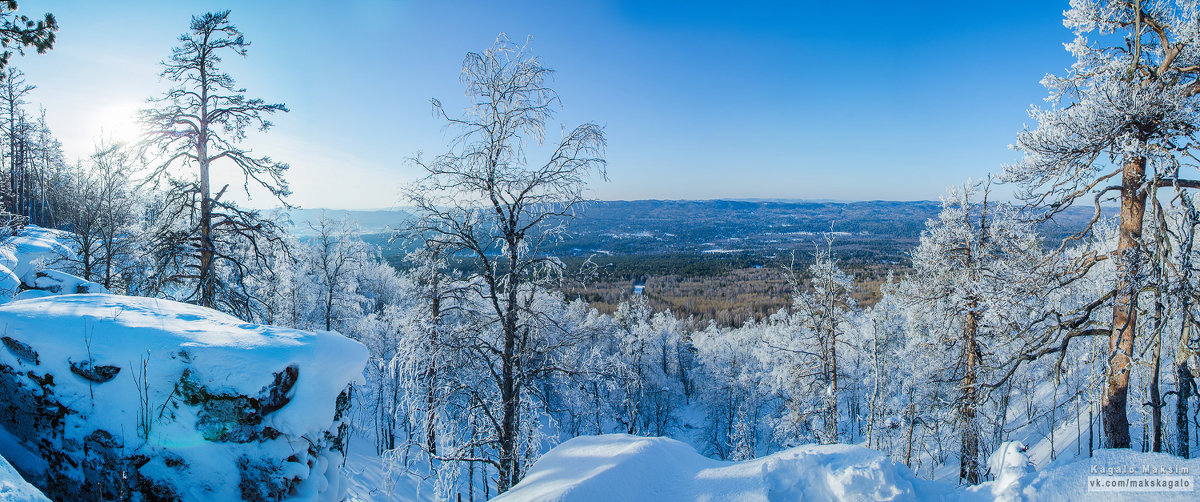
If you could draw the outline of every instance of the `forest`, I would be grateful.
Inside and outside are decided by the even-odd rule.
[[[762,265],[757,255],[694,263],[670,253],[599,255],[566,250],[604,245],[603,232],[639,231],[628,214],[587,222],[602,229],[575,233],[591,202],[589,187],[608,178],[607,135],[601,121],[559,125],[565,107],[530,39],[505,36],[462,59],[463,98],[432,98],[429,105],[450,139],[427,153],[412,152],[405,168],[419,173],[395,202],[409,214],[380,243],[348,219],[290,220],[289,163],[253,148],[290,107],[241,88],[222,58],[255,57],[230,10],[196,14],[160,63],[163,89],[140,109],[141,140],[125,143],[99,138],[89,158],[68,162],[19,64],[53,49],[59,27],[53,15],[18,15],[16,1],[0,2],[0,197],[2,201],[0,387],[8,396],[0,409],[0,451],[19,475],[55,500],[529,500],[653,499],[652,492],[684,500],[870,499],[1005,500],[1087,498],[1087,468],[1154,464],[1190,483],[1200,444],[1200,249],[1195,249],[1200,183],[1200,8],[1195,1],[1074,0],[1064,14],[1073,65],[1043,79],[1048,99],[1030,109],[1029,126],[1013,133],[1020,160],[978,180],[956,180],[902,249],[847,250],[823,221],[793,259]],[[251,208],[232,193],[267,192],[276,209]],[[691,468],[727,472],[729,483],[707,485]],[[213,183],[216,168],[234,173],[243,186]],[[895,222],[864,221],[858,228],[899,231]],[[658,462],[675,465],[657,477],[639,473]],[[824,469],[836,487],[803,473]],[[677,233],[711,231],[697,220]],[[1147,495],[1188,497],[1190,490]]]

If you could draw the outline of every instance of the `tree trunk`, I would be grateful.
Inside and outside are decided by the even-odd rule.
[[[878,322],[873,322],[874,334],[872,342],[872,350],[874,375],[872,392],[869,404],[869,418],[867,426],[868,448],[879,448],[879,441],[875,438],[877,426],[876,424],[880,414],[878,409],[881,396],[882,363],[879,351],[879,335]]]
[[[963,422],[960,455],[960,480],[965,480],[972,485],[980,483],[979,468],[979,431],[976,423],[977,381],[976,368],[978,363],[977,358],[979,351],[976,337],[978,325],[977,301],[971,300],[968,304],[968,310],[964,330],[964,339],[965,363],[964,374],[960,384],[962,396],[960,406]]]
[[[212,307],[215,290],[213,282],[213,267],[214,247],[212,237],[212,204],[210,191],[209,166],[206,157],[206,149],[202,140],[197,148],[200,158],[200,182],[201,212],[199,224],[200,241],[199,246],[199,256],[198,285],[200,294],[198,304],[205,307]]]
[[[326,331],[332,331],[332,308],[334,301],[335,290],[337,287],[337,280],[330,279],[327,284],[325,312],[324,318]]]
[[[912,395],[910,395],[910,403],[908,406],[908,410],[909,418],[908,423],[907,440],[905,456],[905,465],[910,468],[912,467],[913,434],[915,425],[915,404],[911,403]]]
[[[426,449],[432,455],[436,455],[437,451],[436,431],[437,415],[435,408],[436,398],[437,363],[432,360],[427,362],[428,366],[425,374],[426,386],[426,406],[425,435]],[[440,319],[440,307],[439,276],[437,271],[433,269],[430,286],[431,290],[430,314],[431,318],[430,345],[436,347],[438,343],[437,336]],[[435,252],[434,257],[434,263],[438,260]]]
[[[1188,410],[1192,387],[1192,375],[1187,366],[1187,358],[1182,353],[1177,356],[1175,364],[1177,395],[1176,415],[1177,441],[1177,455],[1185,459],[1190,457]]]
[[[1162,452],[1163,444],[1163,425],[1162,408],[1164,404],[1161,397],[1160,381],[1161,363],[1161,352],[1160,341],[1161,335],[1156,334],[1156,339],[1153,350],[1152,359],[1152,374],[1149,388],[1151,412],[1152,442],[1151,452]]]
[[[1110,448],[1129,448],[1131,444],[1127,411],[1127,400],[1130,377],[1130,367],[1137,321],[1136,304],[1138,287],[1136,281],[1140,258],[1138,252],[1146,201],[1146,193],[1142,190],[1145,176],[1146,158],[1137,157],[1126,162],[1122,171],[1121,208],[1117,252],[1117,293],[1114,299],[1105,392],[1102,398],[1101,414],[1105,438],[1104,445]]]
[[[83,267],[83,278],[90,281],[93,280],[92,273],[93,264],[92,255],[92,243],[89,235],[84,235],[82,238],[83,243],[80,247],[81,255],[81,259]],[[87,232],[90,230],[86,230],[83,232]]]
[[[838,372],[836,347],[837,341],[837,333],[836,320],[832,317],[834,313],[832,300],[826,313],[831,316],[829,337],[830,341],[830,346],[829,350],[830,358],[828,371],[830,385],[827,398],[826,443],[831,444],[837,443],[839,439],[839,431],[838,422],[839,418],[838,409]]]
[[[503,410],[499,443],[499,460],[497,486],[497,494],[501,494],[508,490],[517,480],[517,460],[516,449],[518,398],[514,372],[515,368],[517,325],[517,270],[518,259],[517,243],[510,242],[509,270],[510,278],[506,287],[506,310],[503,316],[502,328],[504,336],[501,375],[501,395]]]

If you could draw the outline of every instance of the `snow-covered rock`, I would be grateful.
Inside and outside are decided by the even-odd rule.
[[[0,304],[10,301],[20,290],[22,284],[18,276],[5,266],[0,263]]]
[[[35,273],[34,287],[39,290],[47,291],[55,295],[74,294],[106,294],[111,293],[103,285],[57,270],[46,270]]]
[[[892,461],[880,452],[853,445],[811,445],[795,447],[765,457],[739,462],[718,461],[702,456],[685,443],[665,438],[650,438],[615,434],[573,438],[554,448],[535,463],[521,482],[495,501],[499,502],[528,501],[631,501],[702,500],[706,501],[861,500],[935,500],[945,498],[953,490],[950,486],[919,479],[906,467]]]
[[[10,243],[6,243],[5,245],[0,245],[0,267],[11,271],[16,267],[19,261],[16,252],[16,246]]]
[[[362,345],[332,332],[310,332],[250,324],[209,309],[165,300],[98,294],[75,294],[17,301],[0,306],[0,392],[8,398],[0,403],[0,423],[10,440],[0,440],[0,452],[52,497],[67,499],[114,499],[131,492],[152,500],[342,500],[346,487],[338,471],[343,441],[340,416],[349,404],[347,385],[360,377],[368,353]]]
[[[42,271],[45,266],[58,260],[75,256],[73,252],[62,242],[63,236],[61,231],[32,226],[23,227],[16,235],[4,238],[0,244],[0,305],[14,299],[22,299],[46,295],[41,293],[20,294],[23,288],[35,288],[57,294],[74,294],[79,292],[104,293],[109,292],[100,285],[58,271]]]
[[[6,239],[3,247],[9,249],[13,255],[10,261],[9,257],[0,256],[0,265],[6,262],[15,260],[16,264],[6,267],[13,272],[27,287],[35,287],[36,275],[47,263],[51,263],[62,258],[75,256],[72,250],[62,242],[62,231],[44,228],[30,225],[23,228],[14,236]]]

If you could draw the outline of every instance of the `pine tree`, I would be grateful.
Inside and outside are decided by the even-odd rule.
[[[158,160],[150,177],[170,185],[170,195],[162,212],[176,225],[160,227],[157,247],[166,282],[189,282],[192,290],[182,296],[200,305],[245,313],[250,302],[240,284],[265,257],[257,244],[260,240],[278,240],[279,228],[272,222],[259,217],[256,211],[243,210],[231,201],[223,200],[228,184],[213,193],[210,176],[213,167],[223,164],[232,166],[244,179],[247,196],[251,185],[264,188],[285,205],[289,189],[284,176],[289,166],[266,157],[255,157],[241,145],[251,125],[265,132],[273,125],[266,117],[289,109],[283,104],[270,104],[259,98],[246,98],[245,90],[237,87],[233,76],[218,69],[224,55],[246,56],[250,44],[229,19],[229,10],[192,17],[189,32],[179,37],[181,45],[173,49],[171,58],[164,63],[163,77],[177,84],[162,96],[151,100],[154,107],[140,111],[140,120],[146,129],[143,150]],[[173,167],[183,167],[188,171],[182,179],[168,174]],[[180,253],[190,259],[181,263]],[[248,248],[249,255],[237,255]]]
[[[31,48],[41,55],[51,49],[56,41],[56,34],[58,27],[55,17],[49,13],[45,13],[41,19],[32,19],[27,16],[12,13],[18,9],[18,0],[2,0],[0,4],[0,46],[3,50],[0,54],[0,71],[4,70],[9,63],[14,50],[23,55],[26,48]]]

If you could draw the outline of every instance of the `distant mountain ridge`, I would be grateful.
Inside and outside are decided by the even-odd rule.
[[[398,228],[412,216],[410,212],[400,209],[353,210],[318,208],[306,209],[294,208],[286,211],[292,222],[292,232],[299,236],[311,235],[313,231],[311,226],[317,225],[323,217],[335,220],[340,220],[347,217],[358,225],[362,234],[375,234],[387,232]]]
[[[849,258],[871,262],[902,260],[918,242],[927,220],[936,217],[942,206],[940,201],[887,201],[883,200],[842,202],[809,200],[652,200],[592,201],[581,206],[569,227],[569,235],[555,246],[553,253],[562,256],[675,254],[720,256],[733,255],[777,256],[797,252],[807,256],[833,236],[835,252]],[[335,219],[348,217],[359,225],[363,234],[383,234],[402,227],[412,216],[405,209],[371,210],[295,209],[290,211],[294,233],[311,236],[310,224],[315,225],[322,216]],[[1079,229],[1092,215],[1092,208],[1077,207],[1069,209],[1041,228],[1048,240],[1059,239]]]

